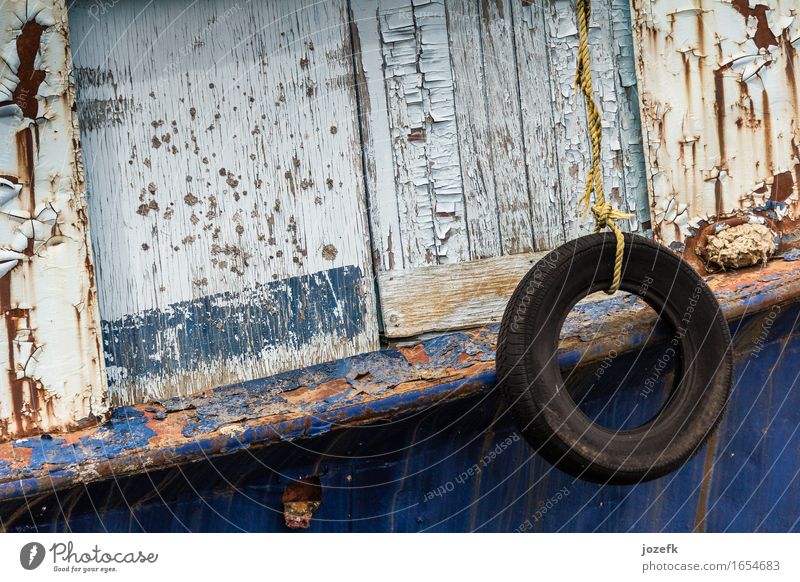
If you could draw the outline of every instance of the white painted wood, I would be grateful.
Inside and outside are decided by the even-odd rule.
[[[524,140],[522,134],[517,72],[518,65],[514,49],[513,26],[510,0],[497,0],[490,2],[482,2],[479,24],[482,30],[482,44],[480,52],[483,62],[491,155],[490,164],[493,173],[497,204],[497,217],[499,222],[501,254],[510,255],[532,251],[534,246],[530,203],[525,170]],[[468,111],[473,110],[477,104],[470,104]]]
[[[653,211],[653,234],[663,242],[682,244],[703,220],[737,211],[764,208],[778,220],[797,219],[800,194],[800,146],[798,78],[800,67],[800,24],[796,0],[778,0],[688,3],[677,6],[669,0],[633,0],[637,68]]]
[[[454,83],[454,93],[460,152],[462,178],[466,210],[466,218],[471,260],[500,256],[502,251],[498,210],[498,193],[495,180],[495,162],[492,155],[492,131],[490,126],[486,76],[484,72],[480,4],[471,0],[457,0],[447,3],[447,16]]]
[[[617,122],[620,144],[619,155],[622,159],[625,199],[625,209],[636,216],[628,220],[628,227],[632,232],[649,233],[650,211],[644,153],[644,141],[642,133],[635,65],[635,60],[630,5],[630,0],[610,0],[610,13],[609,22],[612,34],[614,74],[618,108]]]
[[[450,43],[449,64],[441,60],[440,78],[449,79],[444,67],[451,69],[459,157],[468,252],[442,259],[424,245],[437,230],[427,171],[433,162],[428,155],[427,133],[410,131],[423,116],[416,104],[425,104],[421,67],[429,47],[420,33],[419,8],[438,14],[435,3],[356,1],[353,16],[376,15],[381,50],[364,67],[368,71],[384,70],[392,153],[395,160],[395,194],[388,188],[375,188],[371,207],[381,210],[380,218],[373,215],[373,231],[382,233],[375,253],[385,257],[388,237],[382,209],[389,208],[393,195],[399,206],[400,232],[407,260],[387,270],[411,270],[431,264],[457,262],[545,250],[593,230],[592,216],[580,216],[577,207],[590,161],[590,146],[583,100],[574,83],[578,39],[575,0],[550,0],[532,3],[501,0],[493,2],[449,1],[446,6],[447,35]],[[623,228],[641,231],[647,226],[648,210],[643,174],[642,151],[628,12],[619,0],[594,1],[590,35],[593,80],[604,129],[601,158],[606,196],[618,207],[636,214]],[[386,334],[407,333],[412,329],[425,331],[425,325],[405,326],[401,332],[389,322],[392,317],[419,322],[415,313],[405,312],[396,305],[397,297],[382,287],[390,280],[383,276],[378,278]],[[381,97],[370,91],[365,133],[384,131],[384,121],[371,104]],[[460,323],[485,321],[494,300],[486,297],[486,313],[481,315],[477,297]],[[446,280],[458,288],[458,269]],[[362,58],[374,50],[361,42]]]
[[[185,393],[342,357],[378,347],[355,87],[346,2],[281,1],[245,4],[235,0],[157,3],[122,0],[109,5],[101,18],[93,18],[93,1],[80,1],[71,12],[81,120],[93,220],[102,316],[116,335],[154,327],[153,366],[140,374],[116,362],[111,370],[115,397],[120,402]],[[186,349],[204,349],[202,334],[217,333],[207,325],[192,328],[212,310],[231,309],[241,307],[219,326],[226,334],[212,341],[231,343],[215,347],[219,356],[187,357]],[[268,304],[288,300],[292,310],[274,328],[262,329]],[[357,268],[361,278],[349,289],[340,289],[330,273]],[[308,317],[323,319],[330,316],[339,322],[337,329],[304,330]],[[339,335],[352,324],[343,310],[347,301],[365,320],[351,335]],[[313,293],[342,293],[334,305],[322,306]],[[127,348],[106,347],[123,360]],[[159,317],[175,328],[172,338]]]
[[[361,133],[370,219],[372,227],[372,246],[375,256],[374,263],[378,269],[390,270],[405,267],[405,254],[402,249],[398,199],[395,187],[395,174],[392,137],[387,110],[387,97],[384,77],[377,3],[353,1],[351,5],[354,61],[358,88]]]
[[[563,220],[568,239],[591,232],[593,227],[591,214],[585,218],[577,212],[577,202],[584,189],[585,179],[591,158],[583,97],[575,87],[575,71],[578,41],[575,0],[551,0],[544,5],[548,37],[551,86],[557,141],[557,156],[560,161],[560,186],[565,195]],[[592,71],[596,102],[601,115],[604,132],[601,152],[604,188],[607,198],[618,206],[626,207],[623,188],[622,169],[617,157],[620,149],[617,125],[617,101],[614,78],[614,63],[611,52],[611,28],[608,24],[606,3],[593,3],[589,37]]]
[[[453,87],[444,4],[441,0],[418,3],[407,0],[354,0],[352,12],[359,27],[372,25],[360,15],[375,13],[381,42],[379,51],[365,45],[361,38],[361,63],[366,71],[383,70],[395,179],[395,192],[383,189],[374,192],[378,200],[372,204],[382,209],[391,205],[384,197],[393,197],[398,203],[400,228],[399,239],[404,257],[403,266],[457,262],[469,258],[454,105]],[[389,233],[380,227],[381,245],[386,246]],[[370,96],[370,103],[378,101]]]
[[[87,221],[77,131],[73,117],[74,92],[69,79],[71,64],[65,5],[61,0],[6,0],[0,13],[0,143],[0,303],[0,348],[5,364],[0,377],[0,439],[74,428],[86,422],[97,422],[108,411],[99,336],[99,321]]]
[[[545,19],[545,3],[538,2],[528,3],[512,2],[521,105],[523,136],[525,141],[527,184],[531,199],[535,246],[537,250],[552,249],[566,241],[566,234],[564,216],[572,212],[569,205],[574,199],[574,194],[562,188],[559,174],[561,167],[558,156],[558,146],[553,101],[547,27]]]

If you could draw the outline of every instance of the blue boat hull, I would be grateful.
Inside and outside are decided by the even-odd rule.
[[[800,393],[798,387],[800,336],[797,332],[800,304],[778,307],[733,324],[736,368],[734,389],[726,416],[707,446],[679,471],[655,481],[635,486],[605,486],[578,481],[546,464],[518,435],[495,390],[452,402],[446,402],[390,422],[333,431],[320,437],[274,445],[117,480],[107,480],[29,499],[27,506],[7,501],[0,508],[6,531],[214,531],[285,531],[282,496],[287,484],[296,479],[317,475],[323,487],[322,504],[313,516],[310,532],[445,532],[490,531],[577,532],[800,531],[800,498],[797,494],[800,465]],[[609,418],[627,416],[630,402],[616,398]],[[600,408],[606,402],[600,394],[591,405]]]

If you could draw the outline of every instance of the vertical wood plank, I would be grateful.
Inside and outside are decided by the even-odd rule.
[[[546,0],[544,12],[551,84],[551,95],[554,114],[554,129],[556,137],[556,156],[559,161],[559,173],[563,202],[562,221],[566,238],[571,239],[591,232],[590,220],[582,220],[577,209],[579,197],[583,191],[590,152],[584,106],[580,96],[576,91],[574,81],[578,38],[575,17],[575,4],[568,0]]]
[[[623,147],[621,141],[623,116],[625,112],[624,97],[618,94],[618,69],[616,55],[616,43],[612,21],[611,0],[604,0],[603,2],[593,3],[590,26],[590,45],[592,65],[592,75],[596,101],[600,110],[603,127],[603,138],[601,148],[601,159],[603,171],[603,184],[606,197],[618,208],[628,212],[632,209],[627,196]],[[631,230],[630,220],[620,221],[620,226],[625,230]],[[589,137],[587,132],[586,137],[588,143]]]
[[[525,160],[521,127],[520,98],[517,79],[518,67],[514,45],[511,0],[486,0],[481,3],[482,52],[485,77],[491,152],[491,165],[494,177],[502,254],[508,255],[528,252],[533,249],[533,230],[525,167]]]
[[[527,3],[513,2],[514,30],[521,104],[523,137],[526,157],[526,165],[534,228],[535,249],[540,250],[551,249],[566,241],[566,234],[564,216],[570,212],[571,194],[562,187],[559,174],[560,166],[551,81],[551,66],[549,56],[549,31],[546,25],[544,4],[539,2]]]
[[[359,112],[370,219],[372,227],[372,246],[375,257],[373,262],[377,269],[387,270],[402,269],[406,263],[402,244],[392,142],[387,105],[387,96],[384,78],[377,3],[373,1],[350,0],[350,8],[356,81],[358,85]]]
[[[405,267],[464,261],[469,258],[469,245],[467,236],[454,105],[453,87],[444,4],[441,0],[415,4],[410,0],[353,0],[353,15],[360,15],[376,10],[380,40],[380,52],[362,49],[362,59],[365,70],[383,70],[395,177],[396,192],[377,191],[377,197],[395,196],[399,207],[400,236]],[[378,201],[381,207],[390,203]]]
[[[630,0],[610,0],[610,23],[612,34],[616,89],[619,107],[618,123],[622,158],[626,205],[627,210],[635,216],[628,221],[628,227],[633,232],[645,233],[649,230],[650,220],[650,212],[644,152],[644,141],[642,132],[636,76]]]
[[[557,141],[557,156],[561,161],[560,178],[565,204],[563,218],[567,239],[592,232],[591,216],[584,218],[578,215],[577,202],[584,188],[587,171],[590,161],[590,147],[583,98],[575,89],[575,70],[578,41],[575,0],[549,0],[545,4],[545,17],[548,35],[550,69]],[[600,111],[604,133],[601,154],[604,187],[607,198],[620,208],[626,209],[617,117],[618,109],[611,48],[611,30],[607,20],[608,8],[605,4],[593,7],[589,36],[595,97]]]
[[[500,256],[502,251],[497,198],[491,142],[492,133],[488,112],[486,75],[484,70],[480,4],[472,0],[455,0],[447,4],[447,15],[454,83],[454,93],[466,211],[466,219],[470,245],[470,259],[478,259]]]

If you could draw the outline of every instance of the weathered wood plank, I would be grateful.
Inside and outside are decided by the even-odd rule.
[[[447,4],[447,18],[465,212],[470,255],[462,260],[496,257],[534,250],[548,250],[570,238],[592,232],[592,218],[578,216],[577,201],[583,190],[590,157],[584,103],[574,84],[577,43],[575,0],[549,0],[543,3],[495,2],[481,3],[458,0]],[[617,207],[637,214],[622,227],[641,231],[648,218],[636,97],[631,35],[627,27],[628,12],[616,0],[594,3],[590,35],[593,77],[604,128],[601,158],[606,195]],[[418,268],[434,262],[418,258],[404,263],[409,275],[394,289],[390,273],[378,277],[386,334],[392,336],[494,320],[497,308],[490,288],[483,306],[471,290],[470,305],[457,316],[447,315],[449,297],[430,310],[414,308],[401,294],[430,293],[434,273]],[[473,282],[458,279],[474,275],[459,268],[438,273],[449,286],[473,288]],[[412,43],[410,18],[415,14],[413,8],[403,5],[392,14],[404,14],[393,31],[405,30],[404,42]],[[418,206],[414,216],[419,222],[401,230],[404,236],[420,232],[429,216],[426,207]],[[398,145],[394,142],[398,176],[409,171],[407,142],[399,150],[405,157],[397,158]],[[392,37],[393,46],[386,48],[386,38],[381,38],[388,79],[393,77],[385,56],[397,52],[398,35]],[[400,179],[401,223],[405,213],[403,200],[412,198],[416,190],[404,193],[402,185],[412,174]],[[389,116],[404,103],[392,104],[389,90]],[[462,292],[452,292],[456,304],[464,299]],[[420,277],[421,285],[413,284],[413,277]]]
[[[27,1],[7,0],[0,12],[0,131],[0,330],[0,348],[5,364],[0,379],[0,439],[35,433],[73,429],[85,422],[96,423],[108,410],[102,366],[98,310],[84,196],[83,177],[74,114],[74,90],[70,82],[71,64],[65,5],[62,0]]]
[[[498,0],[494,2],[481,2],[480,23],[482,34],[482,54],[485,74],[485,86],[491,154],[490,164],[493,172],[502,254],[508,255],[533,251],[533,228],[531,222],[530,200],[527,186],[517,73],[518,64],[515,56],[511,4],[510,0]]]
[[[569,204],[572,199],[571,194],[562,188],[559,175],[560,169],[552,93],[549,53],[547,38],[549,33],[545,21],[545,9],[542,2],[529,3],[513,2],[514,31],[521,105],[523,134],[527,174],[527,184],[531,200],[535,248],[539,250],[551,249],[566,241],[566,233],[564,215],[571,212]]]
[[[636,215],[628,221],[628,228],[634,232],[648,233],[650,223],[650,210],[644,154],[644,140],[642,132],[636,76],[630,0],[610,0],[610,24],[612,32],[613,52],[613,65],[616,69],[615,78],[615,86],[618,99],[618,125],[625,190],[625,199],[627,211]]]
[[[378,7],[376,2],[351,0],[350,5],[355,70],[358,87],[359,113],[370,220],[372,227],[372,246],[375,257],[374,262],[376,269],[388,270],[404,268],[406,255],[402,250],[401,234],[397,191],[395,185],[395,173],[391,130],[387,113],[387,98],[381,54],[381,41],[378,18]]]
[[[592,66],[592,75],[596,100],[600,109],[603,126],[603,137],[601,151],[601,157],[603,172],[603,185],[606,196],[618,209],[631,212],[633,206],[628,197],[625,176],[624,154],[621,140],[623,132],[622,125],[626,120],[624,106],[625,96],[618,93],[618,79],[617,44],[614,33],[611,5],[611,0],[593,4],[590,27],[590,43]],[[629,219],[620,221],[622,229],[629,231],[636,225],[635,216],[633,222]],[[589,141],[588,132],[585,137]]]
[[[567,239],[592,232],[592,216],[585,218],[578,215],[577,202],[584,189],[585,179],[590,161],[590,150],[583,99],[575,87],[575,73],[578,39],[576,20],[576,8],[574,0],[549,0],[545,5],[550,70],[557,142],[557,157],[561,161],[560,182],[564,198],[563,220]],[[619,155],[620,148],[617,124],[617,99],[615,88],[613,61],[611,50],[611,29],[607,22],[608,10],[605,4],[594,4],[590,25],[590,46],[595,98],[601,115],[604,132],[601,152],[604,188],[607,198],[621,208],[626,209],[622,171]]]
[[[119,403],[186,393],[374,349],[378,344],[348,12],[345,0],[321,3],[286,0],[265,3],[201,0],[191,6],[174,3],[143,4],[124,0],[107,7],[101,19],[91,18],[92,2],[79,2],[72,11],[79,108],[99,269],[100,300],[114,397]]]
[[[395,196],[399,207],[400,237],[406,266],[449,263],[469,259],[469,250],[465,222],[452,79],[444,4],[439,0],[418,4],[408,0],[353,0],[353,12],[355,16],[376,10],[381,43],[378,51],[362,46],[361,59],[365,70],[374,71],[382,69],[385,77],[387,106],[395,177],[396,191],[376,191],[376,197]],[[389,205],[389,201],[377,201],[380,207]]]
[[[384,318],[384,333],[389,337],[408,337],[429,331],[446,331],[499,321],[509,298],[524,275],[545,252],[504,256],[453,264],[383,272],[378,274]]]
[[[494,165],[492,157],[491,130],[488,111],[486,74],[484,68],[482,41],[483,34],[480,19],[480,4],[471,0],[456,0],[447,4],[447,15],[454,84],[454,94],[466,212],[466,226],[469,239],[471,260],[499,256],[502,252]]]

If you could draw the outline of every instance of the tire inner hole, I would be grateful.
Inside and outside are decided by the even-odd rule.
[[[594,422],[610,430],[619,431],[631,430],[645,425],[656,417],[668,401],[681,370],[680,348],[673,340],[680,338],[672,325],[659,317],[655,310],[634,294],[621,291],[610,297],[602,292],[594,293],[579,301],[571,310],[560,331],[558,353],[563,383],[579,409]]]

